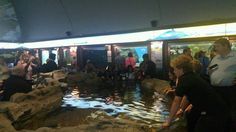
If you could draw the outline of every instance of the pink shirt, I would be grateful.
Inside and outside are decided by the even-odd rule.
[[[125,65],[126,69],[130,64],[132,67],[133,68],[135,68],[136,62],[135,58],[133,57],[129,57],[125,59]]]

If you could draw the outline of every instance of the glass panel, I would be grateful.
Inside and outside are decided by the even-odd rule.
[[[127,57],[129,52],[132,52],[134,57],[136,58],[136,66],[139,66],[140,64],[143,60],[142,56],[147,53],[147,48],[146,46],[143,46],[139,47],[122,47],[118,48],[118,51],[120,51],[120,55],[126,58]]]
[[[55,60],[56,64],[58,64],[58,54],[57,50],[52,50],[52,54],[53,53],[56,55]]]
[[[42,64],[45,64],[47,59],[49,58],[49,51],[47,50],[42,50]]]
[[[155,64],[156,62],[156,64],[157,69],[162,69],[163,61],[162,52],[162,48],[163,44],[162,46],[163,42],[162,41],[158,41],[156,42],[151,42],[151,59]]]
[[[170,59],[172,59],[179,55],[180,54],[182,54],[184,49],[188,47],[189,48],[191,49],[192,53],[191,55],[194,57],[194,55],[195,57],[197,52],[201,51],[201,50],[206,52],[206,56],[210,58],[211,50],[212,50],[212,46],[211,45],[215,42],[213,41],[206,41],[202,42],[192,42],[176,43],[169,43],[169,49]]]

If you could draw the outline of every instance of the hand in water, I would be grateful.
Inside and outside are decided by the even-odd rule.
[[[162,128],[166,128],[170,127],[170,123],[169,122],[165,122],[162,124]]]
[[[184,112],[182,109],[179,109],[175,115],[177,118],[180,117],[182,117]]]

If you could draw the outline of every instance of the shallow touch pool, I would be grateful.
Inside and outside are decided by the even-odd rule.
[[[166,99],[161,98],[160,99],[161,95],[155,95],[159,97],[154,99],[154,91],[147,89],[141,88],[139,84],[135,84],[127,86],[128,85],[114,85],[106,87],[100,88],[83,88],[77,87],[66,93],[63,99],[62,107],[72,107],[86,109],[91,109],[91,108],[104,110],[109,116],[117,116],[121,113],[129,118],[140,121],[149,125],[157,124],[161,124],[166,118],[169,113],[167,110],[167,103],[163,102]]]

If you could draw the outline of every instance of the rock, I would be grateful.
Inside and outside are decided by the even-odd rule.
[[[54,79],[58,81],[61,79],[63,79],[68,75],[62,70],[56,70],[52,72],[53,76]]]
[[[16,104],[11,102],[5,101],[4,102],[0,102],[0,113],[7,113],[8,112],[8,108],[11,107],[15,106]]]
[[[102,80],[98,77],[97,76],[95,73],[90,73],[78,72],[80,73],[73,74],[69,74],[67,77],[67,82],[69,86],[78,86],[76,85],[85,86],[100,86],[102,84]]]
[[[23,93],[15,93],[15,94],[11,96],[10,101],[11,102],[17,103],[24,102],[26,100],[35,100],[37,97],[35,95]]]
[[[17,93],[15,94],[11,97],[9,102],[1,102],[0,105],[0,111],[4,113],[9,116],[6,119],[10,121],[10,124],[13,124],[17,129],[21,129],[25,126],[31,123],[30,118],[35,117],[42,119],[43,118],[49,113],[55,110],[60,107],[63,95],[63,94],[59,85],[54,85],[56,86],[52,86],[39,89],[36,89],[28,93]]]
[[[143,80],[141,84],[144,88],[153,89],[154,87],[154,83],[152,79],[147,79]]]
[[[0,131],[3,132],[15,132],[16,131],[12,125],[11,126],[11,121],[4,115],[6,114],[0,114],[0,122],[1,120],[0,125]]]
[[[159,93],[164,94],[165,89],[168,87],[170,87],[169,82],[164,80],[156,79],[147,79],[143,80],[141,84],[144,88],[153,89],[157,91]]]

